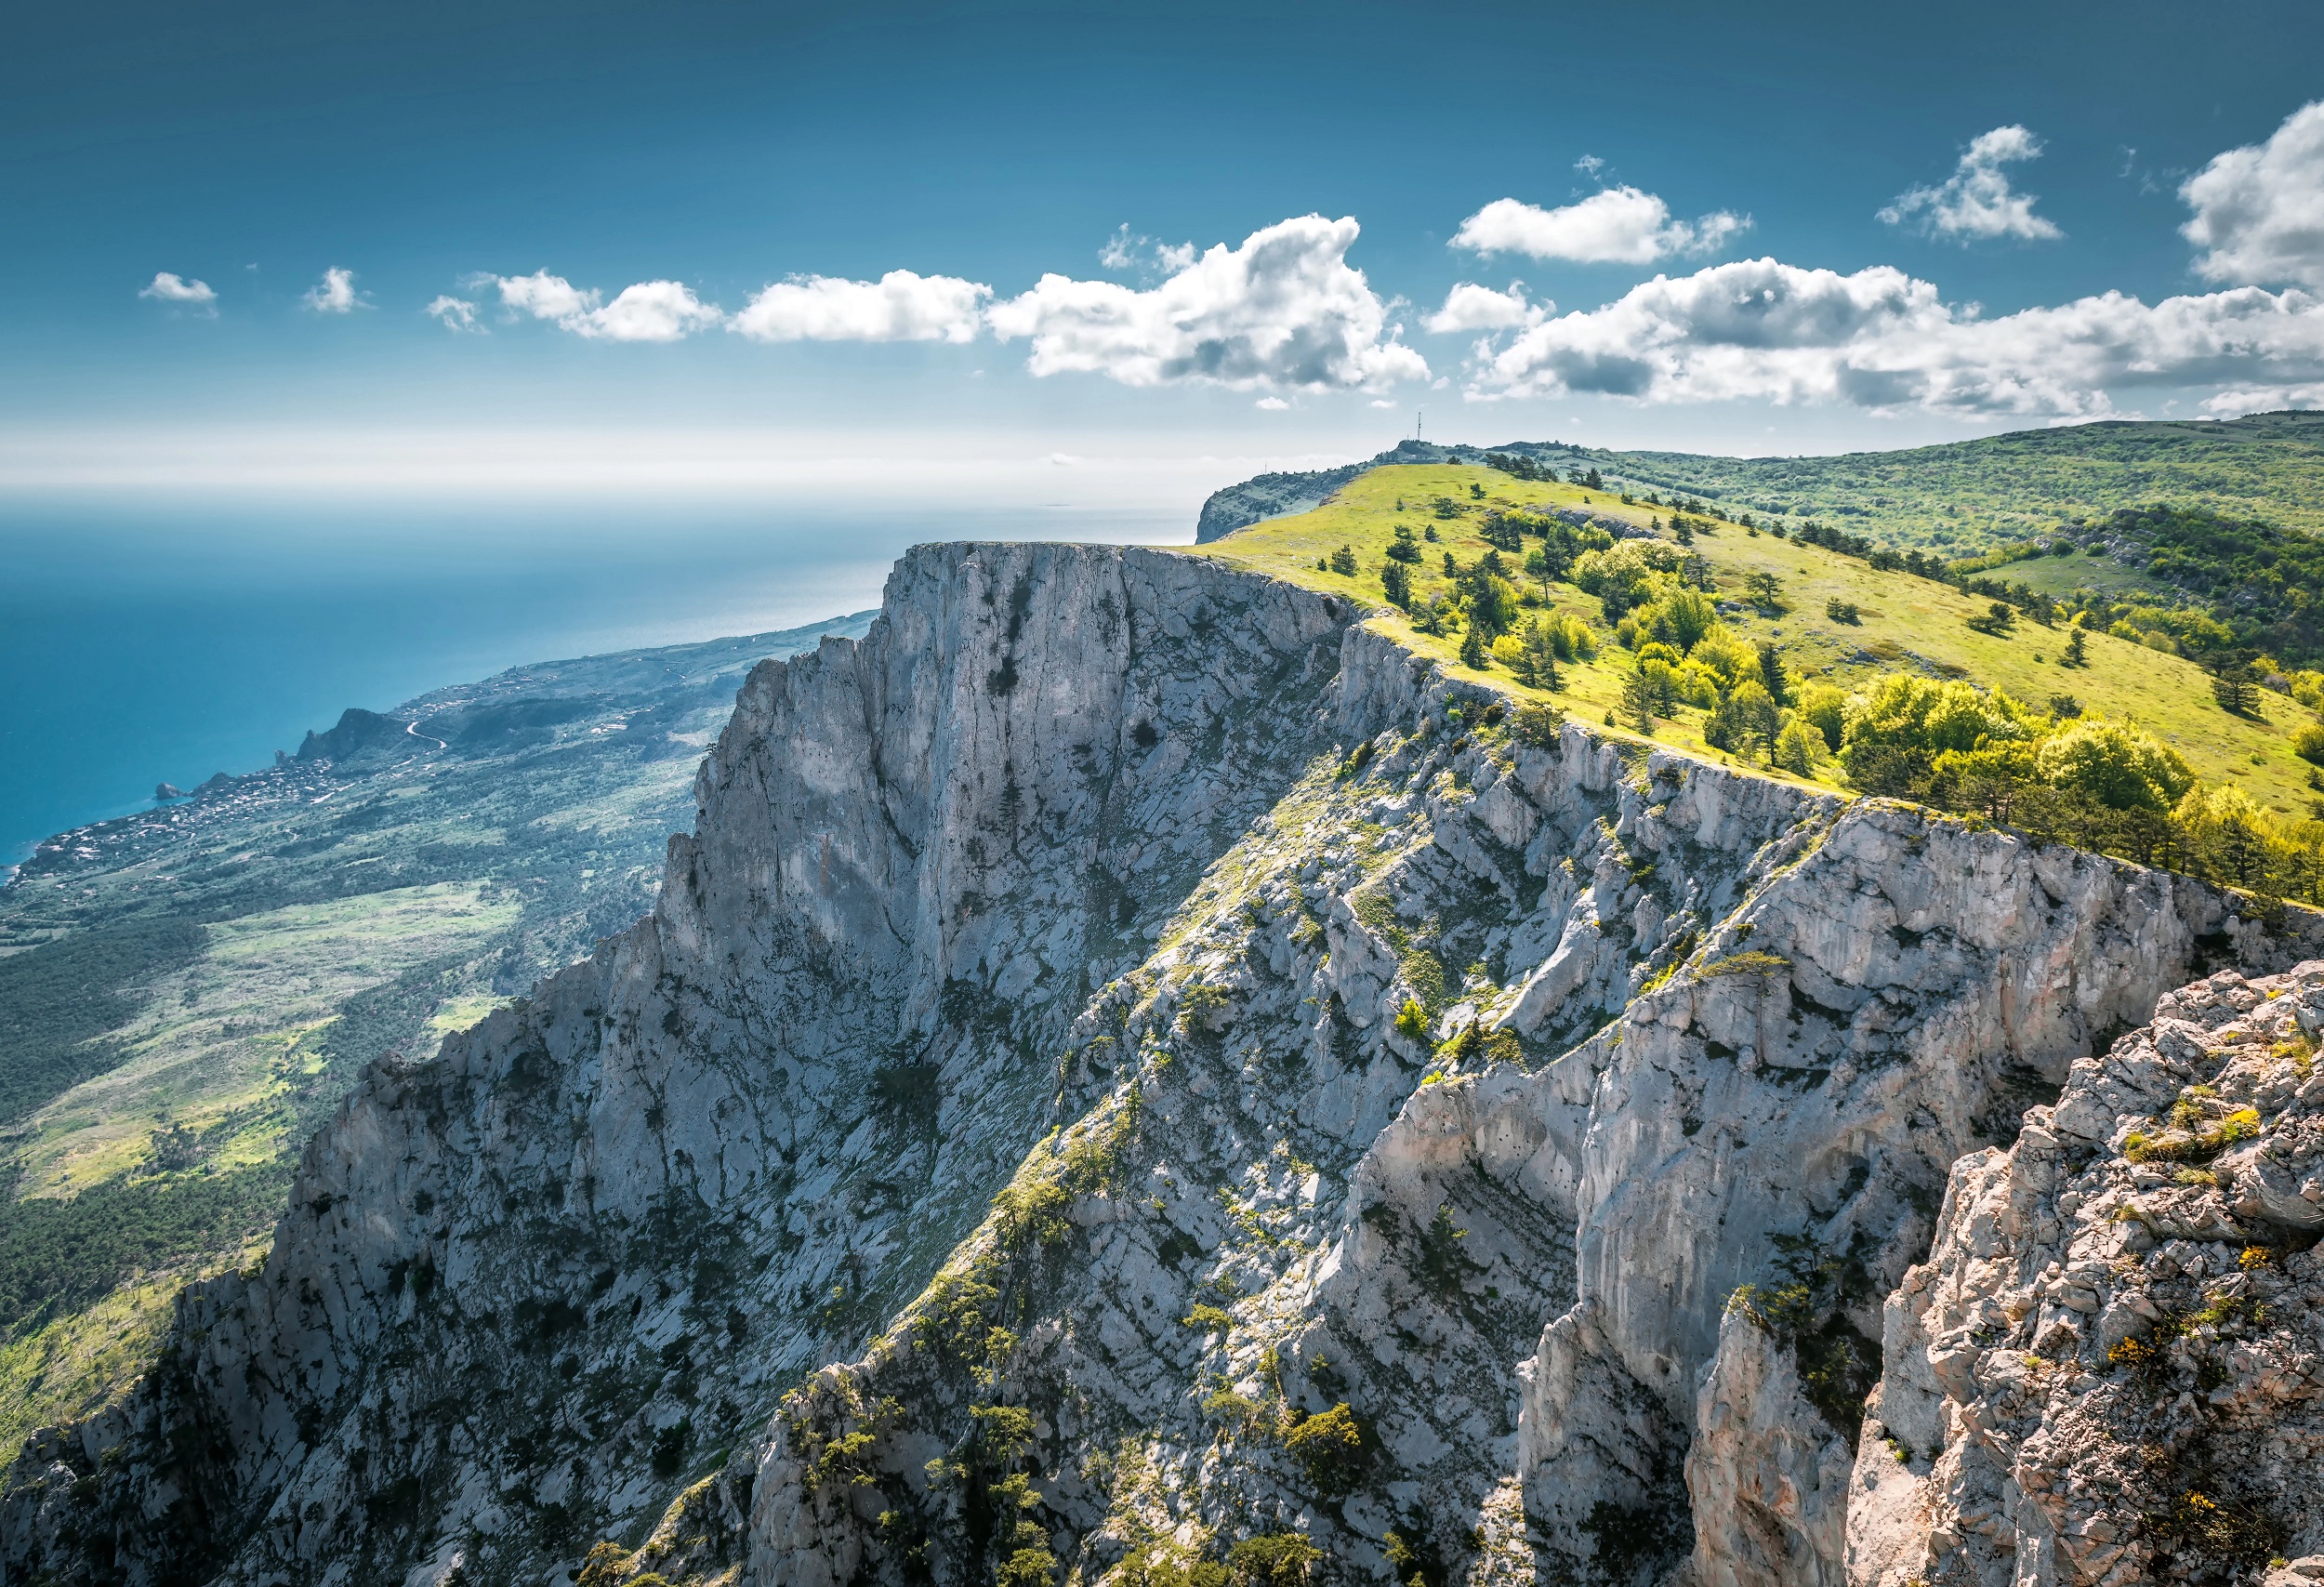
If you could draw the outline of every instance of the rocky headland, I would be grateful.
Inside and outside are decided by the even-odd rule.
[[[907,555],[867,636],[753,670],[696,783],[698,813],[646,919],[430,1056],[378,1063],[313,1142],[265,1261],[185,1293],[165,1359],[102,1414],[34,1438],[0,1501],[0,1554],[10,1580],[100,1583],[870,1582],[1596,1581],[2079,1581],[2213,1569],[2188,1494],[2289,1545],[2303,1517],[2307,1254],[2306,1073],[2324,935],[2315,919],[2197,882],[1889,802],[1849,800],[1613,739],[1446,680],[1329,597],[1169,551],[948,544]]]

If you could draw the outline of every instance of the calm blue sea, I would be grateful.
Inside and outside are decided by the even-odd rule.
[[[396,501],[384,504],[60,499],[0,501],[0,866],[18,861],[45,835],[143,807],[159,780],[187,787],[215,773],[253,770],[354,704],[379,709],[426,691],[531,661],[781,628],[876,605],[889,564],[909,544],[945,538],[1072,538],[1151,543],[1192,541],[1192,514],[1046,510],[839,510],[719,502],[656,506],[627,496],[614,501],[562,505]]]

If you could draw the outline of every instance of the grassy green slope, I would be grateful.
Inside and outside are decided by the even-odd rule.
[[[1819,518],[1895,545],[1935,548],[1964,555],[2050,527],[2063,519],[2101,517],[2120,507],[2155,503],[2195,506],[2314,533],[2324,532],[2324,413],[2291,412],[2222,422],[2108,422],[2022,432],[1935,446],[1819,457],[1730,458],[1674,453],[1576,449],[1569,455],[1582,464],[1657,489],[1679,489],[1733,509]]]
[[[1883,671],[1914,668],[1934,675],[1966,676],[2040,707],[2056,692],[2072,693],[2089,713],[2134,721],[2175,745],[2205,781],[2239,785],[2258,801],[2288,815],[2305,812],[2307,766],[2290,751],[2289,732],[2315,716],[2288,699],[2268,695],[2265,721],[2246,721],[2217,708],[2207,675],[2193,662],[2098,633],[2088,640],[2089,667],[2069,671],[2057,664],[2063,635],[2026,623],[2005,639],[1973,631],[1964,621],[1987,606],[1943,585],[1900,573],[1877,573],[1865,562],[1815,547],[1728,526],[1697,541],[1723,590],[1738,595],[1752,573],[1770,572],[1782,581],[1784,612],[1769,615],[1731,600],[1723,620],[1744,639],[1776,642],[1793,671],[1855,688]],[[1472,562],[1489,548],[1477,533],[1478,512],[1486,507],[1573,508],[1645,524],[1653,510],[1573,485],[1524,482],[1481,466],[1451,465],[1377,468],[1356,479],[1316,510],[1248,527],[1197,551],[1379,607],[1374,624],[1459,675],[1526,695],[1505,671],[1471,672],[1458,663],[1458,639],[1423,635],[1382,600],[1379,571],[1395,522],[1435,526],[1443,541],[1425,548],[1423,591],[1440,572],[1443,550]],[[1570,668],[1566,693],[1547,697],[1595,724],[1617,704],[1630,658],[1610,641],[1594,663]],[[1715,760],[1728,759],[1702,741],[1702,711],[1684,709],[1655,735],[1659,742]],[[1604,628],[1597,602],[1568,585],[1553,585],[1550,603]],[[1344,545],[1353,549],[1360,569],[1353,578],[1318,570],[1316,562]],[[1833,623],[1823,615],[1831,598],[1858,604],[1860,626]],[[1428,504],[1443,496],[1466,509],[1456,521],[1435,520]],[[1823,780],[1837,787],[1837,767],[1826,766]]]
[[[0,893],[0,1445],[99,1399],[140,1367],[178,1284],[263,1250],[298,1147],[366,1063],[390,1048],[424,1051],[647,908],[669,833],[691,825],[693,770],[754,660],[799,649],[823,633],[861,634],[870,613],[802,630],[536,666],[420,697],[391,713],[437,733],[337,769],[297,763],[256,774],[190,801],[51,839]]]

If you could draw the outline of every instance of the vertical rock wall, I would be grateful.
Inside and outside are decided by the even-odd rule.
[[[1953,1165],[2014,1139],[2020,1116],[2174,986],[2222,963],[2286,963],[2313,934],[2304,916],[2261,922],[2216,890],[1892,805],[1847,800],[1565,728],[1527,736],[1489,693],[1445,679],[1327,599],[1180,555],[1089,548],[940,546],[904,559],[872,634],[751,675],[649,919],[426,1062],[380,1065],[313,1145],[267,1263],[188,1293],[165,1362],[108,1414],[35,1440],[0,1503],[0,1560],[59,1583],[540,1581],[735,1579],[779,1584],[1188,1580],[1235,1554],[1319,1547],[1350,1580],[1837,1582],[1844,1574],[1864,1390],[1919,1372],[1881,1305],[1927,1248]]]
[[[1167,554],[1071,546],[925,547],[899,562],[873,633],[755,670],[700,778],[697,830],[676,840],[654,914],[426,1061],[381,1063],[310,1146],[263,1267],[190,1289],[161,1365],[104,1416],[40,1436],[18,1465],[0,1514],[0,1554],[10,1578],[152,1583],[209,1580],[537,1580],[603,1537],[641,1526],[759,1423],[802,1371],[855,1343],[920,1287],[1049,1123],[1056,1043],[1092,985],[1135,962],[1203,868],[1326,744],[1344,609],[1307,592]]]

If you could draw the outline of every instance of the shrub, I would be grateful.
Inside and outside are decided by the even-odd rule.
[[[2195,1552],[2250,1567],[2265,1564],[2282,1543],[2282,1532],[2272,1520],[2246,1504],[2218,1500],[2191,1489],[2173,1500],[2167,1509],[2143,1517],[2147,1532],[2158,1538],[2187,1545]]]
[[[1717,678],[1722,690],[1730,689],[1746,681],[1759,681],[1760,664],[1756,649],[1738,639],[1722,626],[1708,633],[1691,651],[1689,659],[1709,668]]]
[[[2303,759],[2319,765],[2324,765],[2324,724],[2311,723],[2301,726],[2292,735],[2291,746],[2295,753]]]
[[[1812,776],[1816,759],[1825,751],[1825,740],[1818,730],[1795,713],[1787,719],[1776,740],[1773,762],[1778,768],[1801,776]]]
[[[1682,562],[1675,548],[1649,539],[1627,539],[1605,549],[1586,552],[1576,561],[1572,581],[1586,593],[1602,597],[1611,589],[1628,597],[1627,604],[1636,604],[1644,591],[1651,590],[1654,575],[1675,573]]]
[[[1536,747],[1547,747],[1558,742],[1562,725],[1562,714],[1551,706],[1538,702],[1528,702],[1518,707],[1512,721],[1512,733],[1521,743]]]
[[[1703,967],[1697,974],[1699,981],[1741,975],[1768,974],[1789,969],[1790,961],[1780,957],[1755,950],[1750,950],[1728,955]]]
[[[2258,1136],[2262,1126],[2257,1110],[2247,1107],[2232,1112],[2209,1128],[2170,1131],[2158,1137],[2133,1131],[2125,1140],[2124,1156],[2135,1163],[2165,1161],[2198,1165],[2211,1161],[2235,1144]]]
[[[1205,1331],[1224,1331],[1232,1329],[1234,1320],[1231,1315],[1221,1308],[1210,1303],[1198,1303],[1192,1306],[1186,1316],[1182,1319],[1184,1326]]]
[[[1399,1033],[1414,1040],[1424,1040],[1428,1034],[1428,1021],[1426,1012],[1417,1000],[1407,998],[1397,1015],[1393,1025]]]
[[[1869,1277],[1859,1253],[1829,1250],[1805,1236],[1771,1236],[1777,1253],[1776,1280],[1765,1286],[1745,1284],[1731,1294],[1728,1306],[1790,1349],[1799,1370],[1803,1396],[1854,1448],[1861,1428],[1865,1399],[1880,1376],[1881,1351],[1878,1342],[1861,1334],[1848,1319],[1849,1308],[1869,1293]]]
[[[1947,750],[1969,751],[1991,743],[2033,737],[2031,713],[1999,691],[1987,695],[1962,680],[1934,681],[1912,673],[1893,673],[1878,679],[1847,720],[1841,757],[1852,778],[1860,780],[1882,751],[1897,751],[1925,766]]]
[[[1829,752],[1838,753],[1843,742],[1847,696],[1842,690],[1829,684],[1813,684],[1802,693],[1797,710],[1798,717],[1809,723],[1820,733]]]
[[[1236,1580],[1257,1587],[1298,1587],[1308,1580],[1310,1567],[1323,1556],[1323,1552],[1300,1532],[1259,1535],[1237,1542],[1229,1552],[1228,1565]]]
[[[1240,1432],[1248,1433],[1260,1426],[1264,1419],[1264,1411],[1257,1402],[1231,1389],[1221,1388],[1205,1398],[1202,1408],[1207,1417],[1228,1423]]]
[[[1588,659],[1595,655],[1599,644],[1597,635],[1586,621],[1569,613],[1556,614],[1545,621],[1543,627],[1552,652],[1558,660],[1570,662]]]
[[[2191,766],[2178,752],[2137,728],[2106,721],[2082,719],[2041,743],[2035,755],[2035,774],[2050,787],[2084,795],[2111,809],[2166,812],[2183,799],[2197,780]]]
[[[1325,1412],[1301,1422],[1286,1435],[1286,1448],[1316,1489],[1329,1498],[1352,1491],[1362,1479],[1368,1439],[1348,1402],[1342,1401]]]

